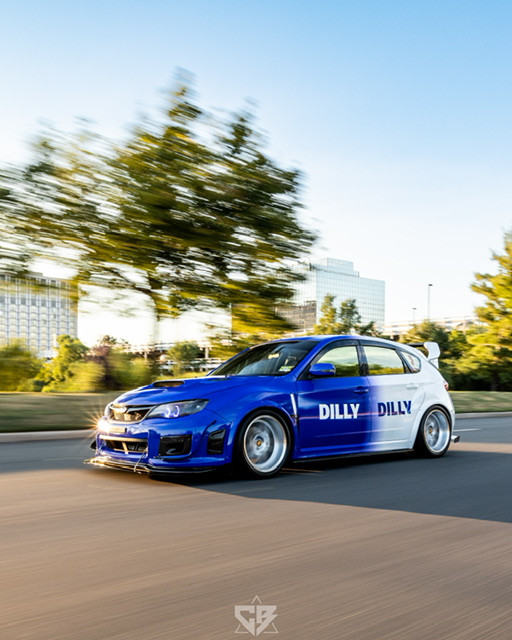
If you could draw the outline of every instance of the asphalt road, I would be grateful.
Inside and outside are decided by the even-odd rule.
[[[86,441],[74,440],[0,445],[1,497],[0,508],[0,640],[195,640],[251,638],[238,632],[233,607],[250,603],[258,595],[264,605],[276,606],[277,618],[258,636],[298,640],[477,640],[512,639],[512,421],[511,417],[459,420],[462,439],[442,460],[424,460],[405,454],[296,466],[270,481],[243,481],[224,476],[185,478],[167,483],[132,474],[84,467],[80,461],[90,453]]]

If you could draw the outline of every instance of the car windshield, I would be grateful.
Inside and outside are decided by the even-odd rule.
[[[239,354],[213,372],[213,375],[240,376],[281,376],[290,373],[318,343],[318,340],[301,340],[259,345]]]

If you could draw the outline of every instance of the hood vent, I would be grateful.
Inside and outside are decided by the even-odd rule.
[[[157,388],[168,387],[178,387],[184,384],[184,380],[161,380],[154,382],[152,386]]]

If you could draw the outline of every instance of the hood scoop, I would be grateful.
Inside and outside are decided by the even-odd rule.
[[[172,380],[160,380],[153,383],[152,386],[156,388],[169,387],[178,387],[184,384],[184,380],[174,380],[170,379]]]

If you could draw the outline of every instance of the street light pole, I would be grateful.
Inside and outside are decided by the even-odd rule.
[[[434,285],[432,284],[428,284],[427,295],[427,319],[430,320],[430,309],[431,291],[431,287]]]
[[[413,326],[415,326],[416,322],[416,312],[417,308],[415,307],[412,308],[413,314]]]

